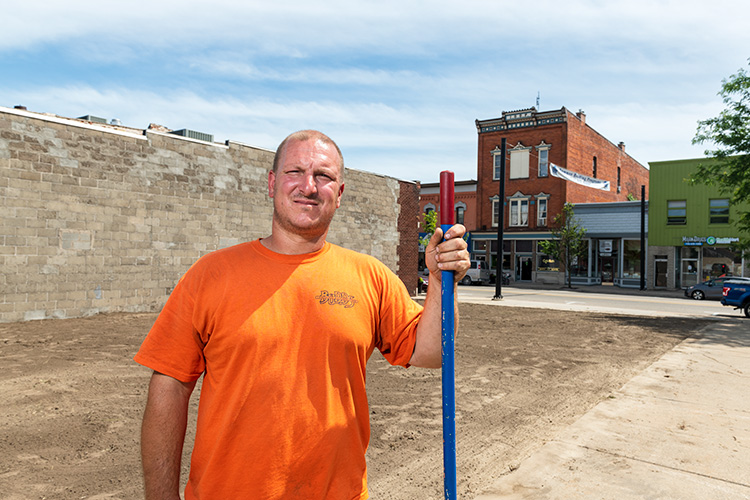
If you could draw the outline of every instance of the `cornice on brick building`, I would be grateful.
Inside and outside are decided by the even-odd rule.
[[[502,112],[502,117],[484,120],[475,120],[478,133],[496,132],[502,130],[512,130],[522,128],[562,123],[567,121],[567,109],[564,107],[558,110],[542,111],[537,111],[535,107],[519,110]]]

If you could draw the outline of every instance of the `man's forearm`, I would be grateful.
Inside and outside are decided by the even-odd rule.
[[[409,363],[413,366],[428,368],[440,368],[442,363],[442,315],[441,282],[431,277],[429,283],[423,311],[416,333],[417,337],[415,351]],[[454,319],[455,331],[457,331],[459,318],[456,286],[454,282]]]
[[[187,424],[188,404],[194,384],[185,384],[162,374],[154,373],[150,383],[148,400],[144,414],[141,432],[141,452],[146,500],[179,500],[179,487],[182,451]]]
[[[439,368],[442,364],[442,326],[441,271],[450,271],[454,273],[454,325],[458,328],[457,288],[456,283],[463,277],[470,266],[470,256],[467,250],[467,245],[463,238],[465,231],[464,225],[458,224],[451,227],[445,234],[445,239],[441,228],[436,228],[425,250],[425,262],[430,273],[430,277],[424,310],[418,325],[416,345],[410,363],[414,366],[430,368]]]

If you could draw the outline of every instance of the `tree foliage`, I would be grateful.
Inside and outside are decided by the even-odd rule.
[[[429,210],[423,214],[424,223],[424,227],[423,229],[426,234],[423,238],[420,239],[420,244],[426,247],[435,231],[437,223],[437,211],[433,210]]]
[[[690,179],[691,182],[717,186],[721,191],[729,196],[731,205],[736,205],[750,202],[750,74],[742,67],[737,73],[722,81],[722,86],[719,93],[726,107],[718,116],[699,122],[696,135],[693,140],[693,144],[709,144],[715,148],[704,151],[706,155],[714,161],[701,163]],[[741,241],[738,246],[746,255],[750,255],[750,210],[740,210],[740,217],[735,225],[741,232]]]
[[[577,258],[583,256],[587,250],[585,239],[586,230],[578,224],[574,215],[573,205],[567,202],[560,213],[554,217],[554,221],[551,231],[553,239],[545,241],[541,241],[539,244],[544,253],[553,257],[561,263],[567,275],[567,286],[572,289],[570,268]]]

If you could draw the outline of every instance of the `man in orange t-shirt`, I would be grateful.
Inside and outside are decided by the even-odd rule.
[[[188,401],[198,378],[203,375],[195,442],[185,500],[230,498],[350,500],[367,498],[365,453],[370,433],[364,367],[374,349],[379,349],[390,363],[403,366],[440,367],[441,355],[440,270],[455,271],[457,283],[471,265],[460,224],[443,233],[438,227],[426,250],[426,261],[431,277],[424,308],[412,301],[400,280],[378,260],[325,242],[328,228],[343,194],[343,158],[337,145],[320,131],[301,131],[287,137],[279,146],[267,184],[274,206],[271,236],[218,251],[199,259],[181,279],[134,359],[153,370],[142,428],[141,448],[147,499],[179,499],[180,460],[186,430]]]

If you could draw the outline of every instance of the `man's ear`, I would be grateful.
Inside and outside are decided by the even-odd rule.
[[[337,199],[336,208],[339,208],[340,206],[341,198],[344,191],[344,186],[346,186],[342,183],[339,189],[339,191]]]
[[[268,183],[269,197],[272,198],[274,197],[275,177],[275,174],[273,170],[270,170],[268,176]]]

